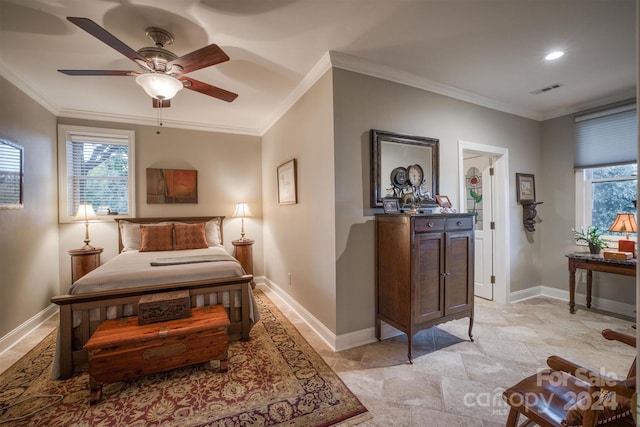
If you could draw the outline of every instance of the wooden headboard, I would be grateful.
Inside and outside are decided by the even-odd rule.
[[[132,223],[150,224],[171,221],[186,223],[196,223],[205,222],[218,218],[220,222],[220,243],[224,244],[223,235],[223,222],[226,216],[205,216],[201,217],[158,217],[136,218],[113,218],[118,224],[118,253],[122,252],[123,247],[122,236],[120,225],[120,221],[124,221]]]

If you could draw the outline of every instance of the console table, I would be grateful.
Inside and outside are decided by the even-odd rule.
[[[569,305],[570,313],[575,313],[575,274],[577,269],[582,269],[587,271],[587,289],[586,304],[588,308],[591,308],[592,281],[592,272],[595,271],[636,277],[636,267],[637,259],[623,260],[604,259],[602,255],[594,255],[587,253],[574,253],[565,255],[568,259],[569,281]]]

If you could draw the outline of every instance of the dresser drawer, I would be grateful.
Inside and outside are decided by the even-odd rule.
[[[414,219],[414,228],[415,232],[422,232],[443,231],[445,228],[445,217],[440,218],[428,217],[422,218],[418,217]]]
[[[468,217],[446,218],[446,227],[447,231],[466,230],[472,229],[474,220],[475,220],[475,216],[473,217]]]

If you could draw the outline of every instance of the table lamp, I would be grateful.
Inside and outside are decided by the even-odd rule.
[[[242,217],[241,239],[239,240],[243,241],[245,240],[244,235],[245,237],[244,226],[244,217],[252,217],[253,215],[249,208],[247,203],[237,203],[233,217]]]
[[[89,230],[89,220],[93,220],[97,219],[97,215],[95,213],[91,204],[80,204],[74,218],[75,221],[85,221],[85,237],[84,241],[85,245],[80,249],[87,250],[91,250],[96,249],[90,245]]]
[[[632,213],[618,213],[613,223],[609,228],[608,231],[621,233],[625,233],[627,239],[620,239],[618,242],[618,251],[623,252],[629,252],[634,253],[635,243],[633,240],[629,240],[630,233],[637,233],[637,226],[634,214]]]

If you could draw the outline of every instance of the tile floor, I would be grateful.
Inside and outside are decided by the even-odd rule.
[[[259,286],[283,311],[369,410],[373,418],[360,425],[364,427],[412,426],[448,427],[452,426],[495,427],[504,425],[508,409],[501,399],[502,390],[543,367],[548,356],[555,354],[596,370],[624,377],[635,355],[635,350],[622,344],[605,340],[600,334],[601,329],[612,328],[635,334],[631,320],[579,307],[575,315],[569,314],[567,302],[542,297],[508,305],[476,299],[473,343],[467,340],[468,319],[457,320],[421,332],[414,337],[414,365],[407,364],[407,338],[403,335],[356,348],[335,353],[279,298],[265,286]],[[6,369],[43,338],[58,323],[55,317],[34,331],[17,345],[0,356],[0,373]]]

